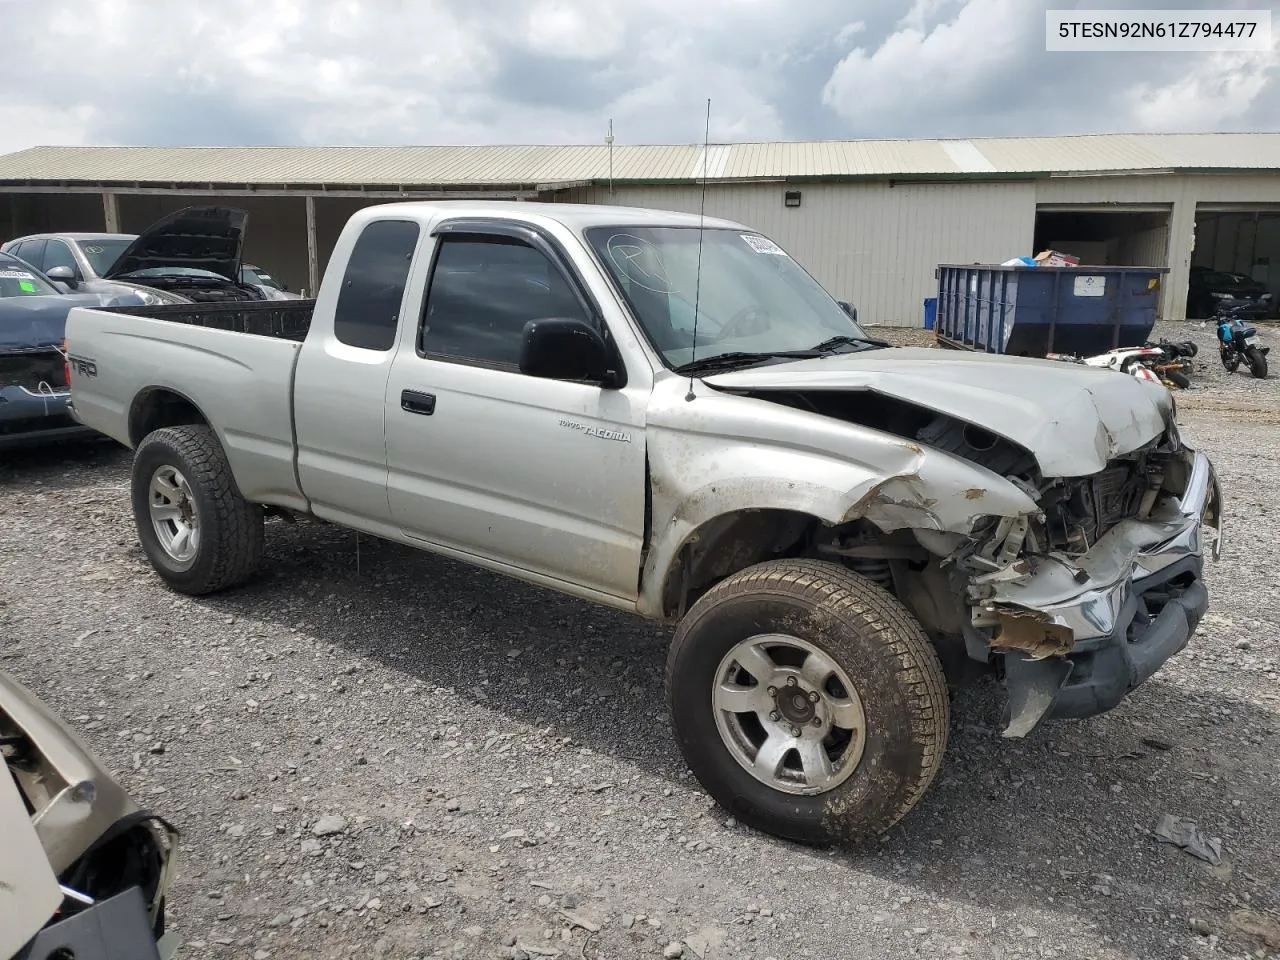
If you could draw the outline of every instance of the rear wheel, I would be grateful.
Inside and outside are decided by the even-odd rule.
[[[1268,371],[1267,357],[1256,347],[1251,346],[1245,350],[1245,357],[1248,362],[1252,376],[1259,379],[1266,379]]]
[[[263,515],[260,507],[244,500],[236,489],[231,470],[218,439],[207,425],[187,425],[157,429],[140,443],[135,454],[131,482],[131,497],[138,538],[154,569],[174,590],[191,595],[209,594],[248,580],[260,564],[264,547]]]
[[[756,565],[727,578],[701,597],[678,627],[667,663],[668,700],[679,745],[695,776],[719,803],[745,823],[781,837],[811,843],[861,839],[887,831],[916,804],[937,773],[946,744],[949,704],[941,663],[920,626],[890,593],[836,563],[783,559]]]
[[[1169,370],[1165,372],[1165,377],[1176,386],[1181,389],[1188,389],[1191,385],[1190,378],[1183,372],[1176,370]]]

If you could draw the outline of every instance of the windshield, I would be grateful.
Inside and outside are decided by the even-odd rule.
[[[123,237],[95,238],[78,242],[80,248],[89,262],[95,276],[102,277],[119,257],[131,244],[135,238],[131,236]]]
[[[244,266],[241,271],[241,282],[269,287],[278,290],[282,289],[277,281],[272,277],[261,269],[256,267]]]
[[[31,296],[60,296],[61,292],[29,269],[14,263],[0,261],[0,298],[9,298]]]
[[[866,334],[803,268],[769,239],[754,233],[720,228],[703,230],[700,271],[698,227],[620,227],[589,228],[586,238],[623,293],[649,339],[673,368],[689,362],[695,355],[693,339],[695,304],[697,300],[697,360],[732,352],[767,353],[808,350],[835,337],[866,338]]]

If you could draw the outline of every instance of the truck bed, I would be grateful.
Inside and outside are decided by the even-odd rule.
[[[118,313],[175,323],[303,342],[310,326],[315,303],[314,299],[223,303],[170,304],[153,306],[123,306],[102,308],[102,312]]]
[[[243,495],[250,500],[302,509],[306,507],[296,476],[292,387],[297,357],[310,322],[313,300],[223,304],[194,304],[72,309],[67,320],[67,340],[73,373],[75,414],[82,423],[130,446],[139,441],[138,428],[155,402],[189,404],[216,429]]]

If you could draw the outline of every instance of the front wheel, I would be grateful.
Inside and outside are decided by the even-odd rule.
[[[722,806],[748,825],[787,839],[821,844],[872,837],[891,828],[917,803],[939,770],[947,736],[949,705],[944,675],[936,653],[918,623],[894,597],[875,584],[837,564],[806,560],[779,560],[752,566],[718,583],[695,603],[676,631],[667,662],[668,701],[680,749],[697,779]]]
[[[1188,389],[1191,385],[1191,380],[1186,374],[1178,370],[1172,370],[1165,371],[1165,377],[1179,389]]]
[[[1268,372],[1267,357],[1256,347],[1250,346],[1245,350],[1245,356],[1249,365],[1252,376],[1258,379],[1266,379]]]
[[[246,581],[258,567],[265,551],[262,508],[241,498],[221,445],[211,428],[200,424],[161,428],[148,435],[136,448],[131,479],[131,498],[139,542],[155,570],[173,589],[192,596],[212,593]]]
[[[1240,355],[1234,349],[1224,346],[1220,348],[1220,356],[1224,367],[1228,373],[1235,373],[1240,364]]]

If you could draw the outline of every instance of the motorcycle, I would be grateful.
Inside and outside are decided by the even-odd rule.
[[[1166,387],[1189,388],[1191,384],[1189,375],[1192,369],[1189,357],[1194,356],[1197,351],[1196,345],[1190,341],[1177,344],[1162,340],[1157,344],[1148,343],[1140,347],[1121,348],[1088,358],[1070,357],[1052,354],[1053,359],[1067,359],[1086,365],[1116,370],[1139,378],[1163,383]]]
[[[1135,347],[1115,350],[1097,356],[1086,358],[1071,354],[1049,353],[1045,356],[1050,359],[1115,370],[1132,375],[1136,378],[1169,385],[1152,367],[1165,357],[1159,348],[1145,347]]]
[[[1220,357],[1224,367],[1230,374],[1236,372],[1242,361],[1248,364],[1252,377],[1259,379],[1266,379],[1268,371],[1267,355],[1270,347],[1260,347],[1256,344],[1257,328],[1245,322],[1241,314],[1243,306],[1218,306],[1215,318]]]

